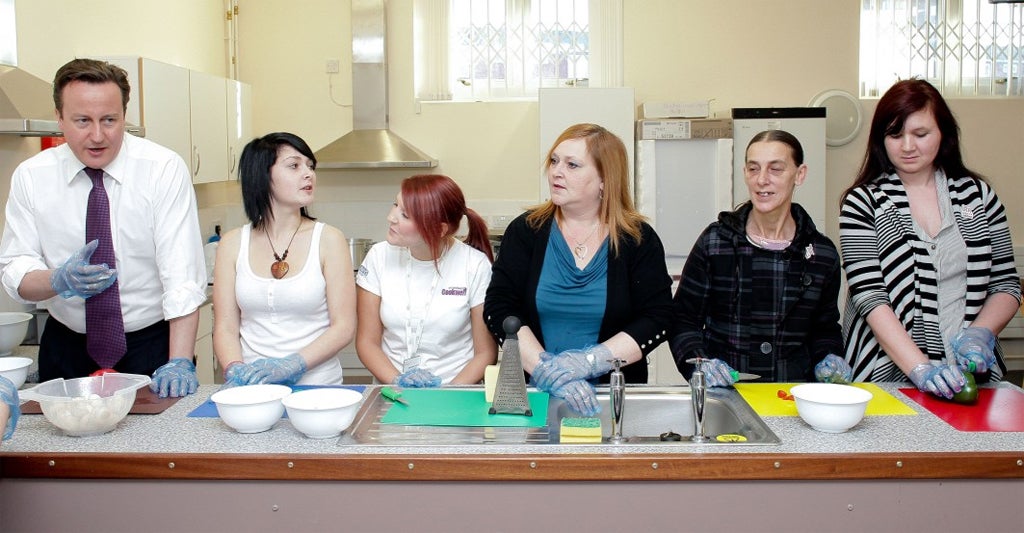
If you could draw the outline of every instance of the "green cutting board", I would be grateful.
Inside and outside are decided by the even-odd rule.
[[[409,404],[392,403],[381,422],[385,424],[439,426],[486,427],[544,427],[547,421],[549,394],[542,392],[528,392],[528,398],[532,411],[532,416],[505,414],[489,414],[490,403],[485,400],[485,392],[481,390],[406,389],[402,390],[401,398]]]

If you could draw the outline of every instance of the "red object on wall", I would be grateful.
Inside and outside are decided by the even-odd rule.
[[[40,138],[41,146],[41,150],[45,150],[49,148],[55,147],[65,143],[66,142],[63,136],[45,136]]]

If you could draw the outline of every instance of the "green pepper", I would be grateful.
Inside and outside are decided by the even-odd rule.
[[[965,383],[961,390],[954,395],[952,399],[954,402],[964,404],[972,404],[976,402],[979,394],[979,390],[973,373],[964,371]]]

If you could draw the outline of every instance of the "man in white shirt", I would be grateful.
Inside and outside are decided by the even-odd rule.
[[[190,395],[198,387],[193,359],[199,307],[205,300],[206,274],[194,192],[188,168],[179,155],[150,141],[124,134],[125,114],[130,90],[125,70],[102,61],[75,59],[59,69],[54,80],[54,98],[58,122],[67,144],[43,151],[19,165],[13,174],[0,252],[0,282],[11,297],[23,303],[46,301],[51,315],[40,341],[39,380],[81,377],[107,367],[123,372],[153,375],[152,389],[162,397]],[[95,238],[98,219],[103,224],[102,237]],[[95,303],[113,301],[100,312]]]

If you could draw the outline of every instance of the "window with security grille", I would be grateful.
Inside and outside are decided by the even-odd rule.
[[[1021,4],[993,3],[988,0],[862,0],[860,51],[861,97],[879,97],[896,81],[914,77],[928,80],[947,96],[1022,96],[1021,76],[1024,71],[1024,37]]]
[[[421,100],[487,100],[511,98],[536,98],[540,87],[616,86],[615,78],[622,71],[613,61],[621,61],[621,16],[621,0],[417,0],[415,13],[417,98]],[[614,24],[595,27],[596,22],[603,17]],[[598,72],[603,73],[603,80],[593,79]]]

